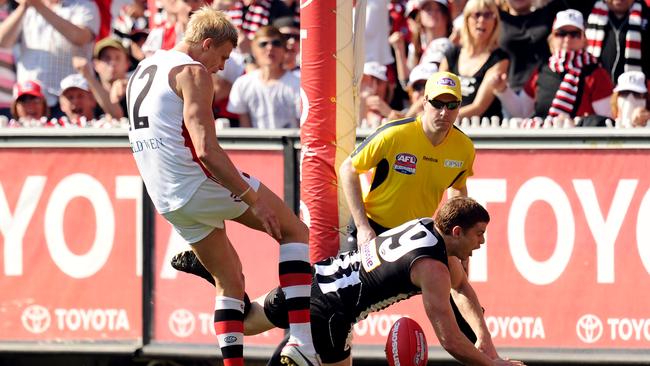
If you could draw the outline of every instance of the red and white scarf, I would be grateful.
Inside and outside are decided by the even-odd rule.
[[[580,79],[583,67],[589,65],[598,63],[596,58],[585,50],[569,51],[562,50],[554,52],[549,59],[548,65],[551,71],[560,74],[564,74],[563,79],[556,93],[551,105],[548,116],[555,117],[561,114],[566,114],[572,116],[576,102]]]
[[[244,5],[242,0],[236,1],[231,9],[226,11],[227,15],[231,18],[232,23],[246,34],[250,40],[258,29],[269,24],[271,4],[270,0],[254,0],[247,8],[247,10],[244,14]]]
[[[624,71],[641,71],[641,43],[642,5],[636,0],[629,10],[628,23],[629,27],[625,36],[625,49],[624,54],[625,60]],[[587,23],[586,36],[588,44],[587,50],[596,57],[600,58],[602,51],[603,42],[605,35],[605,30],[609,21],[609,10],[606,4],[603,0],[599,0],[595,4],[588,18]]]

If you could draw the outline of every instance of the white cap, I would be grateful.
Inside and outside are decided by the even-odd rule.
[[[426,2],[430,1],[434,1],[447,8],[449,7],[448,5],[448,1],[446,0],[409,0],[406,4],[405,11],[406,17],[411,16],[411,14],[415,11],[419,11]]]
[[[60,85],[61,89],[60,93],[62,93],[68,89],[73,88],[78,88],[90,92],[90,89],[87,80],[80,74],[72,74],[67,76],[61,81]]]
[[[646,78],[643,72],[639,71],[629,71],[621,74],[618,78],[616,87],[614,88],[614,92],[625,91],[630,91],[638,93],[647,93]]]
[[[413,68],[409,76],[408,86],[414,85],[413,84],[418,81],[427,81],[431,75],[438,71],[438,66],[433,63],[420,63]]]
[[[366,75],[372,76],[376,78],[384,81],[388,81],[387,74],[387,68],[386,66],[374,61],[364,63],[364,68],[363,73]]]
[[[429,63],[434,62],[440,64],[444,58],[445,53],[452,47],[452,43],[449,39],[444,37],[440,37],[431,41],[425,50],[420,60],[420,63]]]
[[[572,26],[578,28],[583,31],[585,30],[584,24],[584,20],[582,15],[579,11],[572,9],[566,9],[568,10],[561,11],[557,13],[555,19],[552,29],[555,30],[567,26]]]

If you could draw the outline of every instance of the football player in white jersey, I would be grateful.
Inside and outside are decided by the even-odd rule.
[[[448,260],[451,256],[464,260],[485,241],[484,234],[490,218],[488,212],[473,199],[460,196],[448,200],[438,211],[434,221],[430,218],[415,219],[383,233],[353,250],[314,264],[311,303],[311,318],[314,343],[324,365],[351,366],[351,332],[355,323],[367,317],[369,313],[381,310],[401,300],[421,294],[425,311],[441,344],[451,355],[464,364],[473,365],[525,365],[520,361],[502,359],[498,356],[485,322],[477,296],[469,284],[464,269],[458,260]],[[247,335],[257,334],[274,327],[287,328],[285,300],[278,288],[246,305],[245,331]],[[473,345],[463,334],[457,324],[449,300],[450,291],[455,296],[468,297],[468,307],[461,307],[461,311],[477,335],[477,342]],[[171,264],[174,268],[200,276],[211,282],[210,277],[195,259],[191,252],[184,252],[174,257]],[[269,365],[278,365],[273,357]]]
[[[244,279],[240,260],[226,233],[224,220],[233,220],[254,229],[267,232],[280,243],[279,281],[289,304],[290,340],[282,350],[283,362],[288,365],[311,366],[320,364],[311,337],[309,302],[311,280],[307,228],[282,200],[252,176],[238,171],[217,140],[212,105],[213,94],[212,74],[222,69],[232,50],[237,44],[237,31],[223,13],[209,7],[203,7],[192,15],[182,41],[170,50],[160,50],[140,63],[127,84],[127,100],[130,122],[129,137],[133,155],[148,192],[156,208],[191,245],[194,252],[216,281],[215,329],[225,366],[243,366]]]

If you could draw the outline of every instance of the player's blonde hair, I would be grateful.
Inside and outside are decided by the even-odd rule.
[[[184,42],[190,44],[197,44],[208,38],[213,39],[216,45],[228,42],[232,43],[233,47],[237,47],[237,31],[228,18],[224,13],[208,6],[204,6],[192,14],[183,38]]]

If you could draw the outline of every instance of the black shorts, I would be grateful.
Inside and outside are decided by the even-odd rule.
[[[312,286],[310,312],[312,336],[315,348],[324,363],[336,363],[349,357],[351,351],[352,329],[355,321],[345,314],[343,310],[329,303],[316,284]],[[264,310],[267,317],[276,327],[285,329],[289,327],[288,321],[286,303],[283,293],[279,287],[269,293],[265,299]]]

